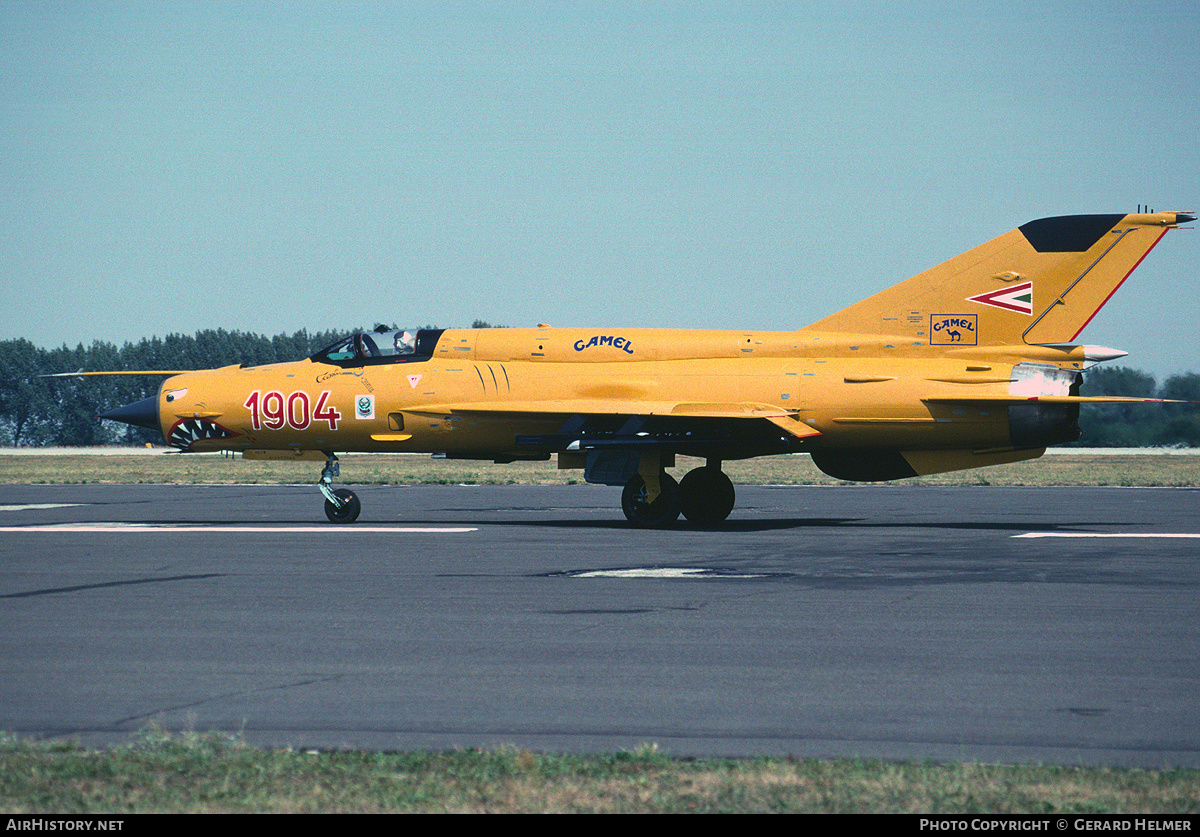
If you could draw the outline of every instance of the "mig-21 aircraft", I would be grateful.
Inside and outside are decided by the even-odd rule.
[[[621,506],[630,523],[644,527],[670,526],[681,513],[694,524],[711,525],[725,520],[735,504],[735,488],[721,467],[724,461],[779,454],[808,453],[823,472],[846,481],[883,481],[1036,458],[1050,445],[1077,440],[1080,403],[1145,399],[1079,396],[1083,369],[1126,353],[1075,342],[1085,326],[1167,231],[1196,217],[1182,212],[1045,217],[1028,223],[798,331],[774,332],[627,328],[379,329],[351,335],[304,360],[256,367],[236,366],[168,375],[157,396],[103,413],[101,418],[157,429],[179,451],[240,451],[245,458],[311,459],[326,462],[318,483],[330,522],[351,523],[360,515],[360,501],[349,489],[333,487],[340,452],[424,452],[449,458],[503,461],[557,459],[558,468],[582,468],[586,481],[624,487]],[[705,460],[677,482],[667,471],[681,455]]]

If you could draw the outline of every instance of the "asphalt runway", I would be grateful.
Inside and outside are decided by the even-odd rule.
[[[537,750],[606,751],[652,744],[678,755],[784,755],[1200,767],[1200,491],[1142,488],[739,487],[739,503],[726,528],[638,531],[624,524],[617,489],[594,486],[357,486],[365,510],[353,527],[326,524],[315,486],[0,486],[0,728],[24,737],[72,737],[89,744],[125,741],[152,722],[173,730],[222,730],[265,745],[388,749],[512,746]]]

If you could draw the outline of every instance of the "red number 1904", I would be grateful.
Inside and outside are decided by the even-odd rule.
[[[324,391],[320,394],[314,411],[311,407],[309,394],[304,391],[296,391],[287,396],[277,391],[269,391],[264,394],[257,390],[252,392],[244,404],[250,411],[253,429],[279,430],[288,427],[299,430],[307,429],[311,423],[325,421],[331,430],[336,430],[341,414],[327,402],[332,392]]]

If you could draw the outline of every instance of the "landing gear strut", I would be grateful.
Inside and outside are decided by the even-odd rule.
[[[356,495],[348,489],[332,489],[332,479],[339,475],[339,464],[336,455],[332,453],[327,453],[328,458],[317,487],[326,499],[324,507],[328,519],[334,523],[352,523],[358,518],[361,508],[360,502]]]
[[[622,493],[622,509],[629,522],[640,528],[661,528],[669,525],[677,519],[680,513],[679,494],[679,486],[673,478],[664,472],[658,474],[659,492],[657,498],[652,501],[647,500],[649,492],[645,481],[641,475],[635,475],[628,480]]]

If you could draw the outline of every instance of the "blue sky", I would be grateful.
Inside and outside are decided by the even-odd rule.
[[[1200,202],[1199,4],[995,3],[261,3],[0,3],[0,281],[5,289],[0,338],[24,337],[47,347],[220,327],[269,334],[396,322],[401,325],[534,324],[796,329],[1033,218],[1061,214],[1197,208]],[[1160,375],[1200,368],[1200,230],[1170,233],[1080,339],[1131,351],[1125,363]]]

